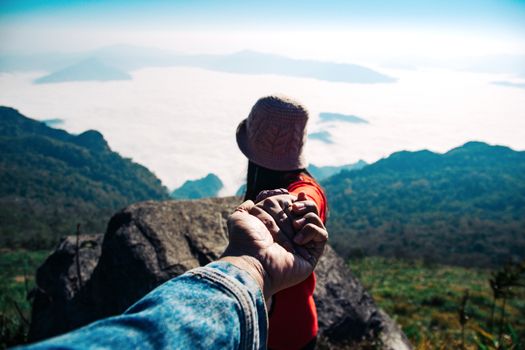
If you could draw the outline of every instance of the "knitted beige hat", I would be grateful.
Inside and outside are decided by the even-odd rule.
[[[283,96],[267,96],[258,100],[252,108],[249,116],[240,123],[237,129],[236,135],[238,146],[248,159],[259,165],[273,170],[288,171],[306,168],[307,164],[303,154],[303,147],[306,140],[306,126],[308,119],[308,112],[305,107],[298,102]]]

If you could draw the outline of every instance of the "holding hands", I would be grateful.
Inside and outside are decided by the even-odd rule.
[[[229,244],[221,260],[230,262],[245,270],[253,276],[261,286],[266,299],[281,290],[292,286],[306,279],[313,271],[324,250],[328,234],[321,220],[317,214],[317,209],[314,203],[308,200],[304,194],[300,193],[298,197],[288,194],[286,190],[262,191],[258,198],[256,204],[251,201],[243,202],[228,219]]]

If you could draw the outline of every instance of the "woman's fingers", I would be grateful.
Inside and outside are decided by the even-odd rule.
[[[318,215],[315,213],[311,212],[304,215],[304,216],[297,219],[293,220],[293,226],[295,230],[299,233],[304,226],[310,223],[318,226],[323,228],[324,230],[324,225],[322,221]]]
[[[255,205],[253,201],[249,200],[247,200],[239,205],[235,210],[235,212],[240,211],[245,211],[249,212],[254,206]]]
[[[299,201],[303,201],[308,199],[306,193],[304,192],[299,192],[297,200]]]
[[[317,226],[310,224],[306,224],[301,230],[294,238],[295,243],[300,245],[304,245],[309,242],[312,241],[317,234],[317,230],[314,228]]]
[[[279,189],[265,190],[261,191],[257,196],[255,202],[257,203],[267,198],[278,195],[282,195],[285,194],[285,195],[289,194],[288,190],[283,188],[277,188]]]
[[[274,241],[278,243],[284,247],[287,251],[294,252],[294,248],[291,239],[287,236],[276,222],[272,215],[265,210],[258,206],[255,206],[250,209],[249,213],[254,216],[258,218],[266,227],[270,233],[273,237]]]
[[[297,202],[293,203],[291,211],[295,218],[292,222],[292,226],[295,232],[298,232],[306,223],[305,215],[312,214],[318,215],[317,207],[313,201],[305,201],[303,202]]]
[[[270,197],[255,205],[268,213],[275,221],[279,227],[287,236],[290,240],[294,237],[295,232],[292,221],[294,217],[291,213],[291,206],[293,201],[297,197],[290,195],[279,195]]]
[[[318,209],[314,201],[310,200],[306,200],[302,201],[297,201],[292,204],[291,209],[292,213],[297,216],[302,216],[306,214],[311,212],[317,214],[318,214]]]
[[[324,242],[328,241],[328,234],[325,228],[315,225],[311,223],[307,223],[301,230],[294,238],[294,242],[299,245],[306,245],[311,242],[317,243]]]
[[[285,194],[270,196],[259,202],[250,210],[251,214],[259,218],[265,225],[271,233],[275,241],[281,245],[287,250],[297,254],[314,265],[322,253],[325,244],[328,238],[328,234],[321,220],[318,215],[318,210],[316,204],[307,198],[306,194],[301,192],[297,197]]]
[[[300,255],[311,264],[311,266],[315,267],[323,252],[328,239],[328,233],[323,224],[319,225],[311,222],[305,225],[294,239],[294,243],[296,244],[296,251],[299,252],[299,248],[301,248]]]

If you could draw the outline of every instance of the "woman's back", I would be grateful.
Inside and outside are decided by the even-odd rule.
[[[315,286],[315,274],[311,274],[305,281],[290,288],[284,290],[274,295],[271,309],[269,313],[269,331],[268,348],[273,349],[297,349],[302,348],[315,341],[318,330],[316,309],[313,297]],[[285,172],[268,169],[249,162],[247,184],[247,189],[244,200],[255,200],[259,192],[278,188],[286,188],[290,194],[298,196],[301,191],[306,195],[308,199],[315,203],[320,218],[325,224],[327,213],[327,201],[323,190],[314,178],[304,169]]]
[[[325,195],[321,187],[307,171],[303,148],[306,137],[306,126],[308,118],[308,112],[302,104],[286,97],[270,96],[257,100],[248,117],[239,124],[236,135],[239,148],[249,159],[245,199],[255,201],[260,191],[286,188],[290,194],[298,196],[302,191],[307,198],[315,203],[320,217],[324,224],[327,214],[327,203]],[[313,296],[315,285],[315,274],[312,273],[306,280],[292,287],[276,293],[273,297],[271,309],[269,313],[269,331],[268,348],[273,349],[314,348],[318,329],[316,308]]]

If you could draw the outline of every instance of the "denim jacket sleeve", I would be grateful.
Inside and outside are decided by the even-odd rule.
[[[43,349],[169,349],[266,349],[267,327],[267,314],[263,295],[257,283],[245,272],[226,262],[214,262],[204,267],[196,268],[159,286],[128,309],[124,314],[104,319],[74,331],[27,347],[32,350]]]

